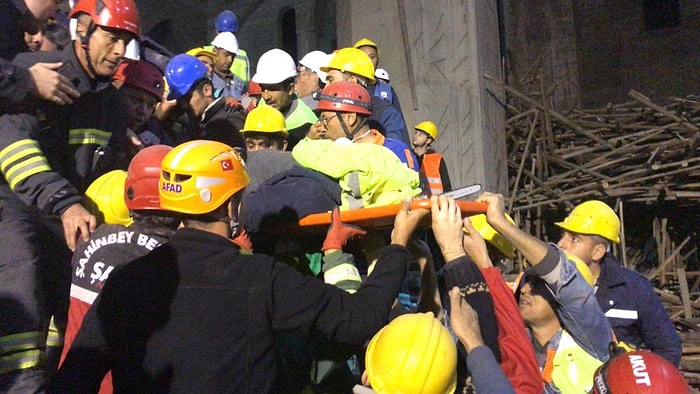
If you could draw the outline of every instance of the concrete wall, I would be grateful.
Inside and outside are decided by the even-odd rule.
[[[436,149],[445,155],[453,186],[481,183],[488,190],[507,192],[507,163],[505,159],[505,133],[503,124],[504,112],[495,99],[487,93],[483,75],[488,74],[501,79],[498,25],[496,2],[489,0],[444,0],[438,8],[433,1],[389,1],[356,0],[337,2],[338,46],[350,45],[362,37],[370,38],[380,46],[380,65],[390,73],[392,84],[399,94],[405,118],[412,134],[412,126],[423,120],[429,119],[436,123],[440,131]],[[402,36],[402,23],[406,34]]]
[[[626,93],[632,88],[659,99],[665,99],[669,96],[683,96],[700,92],[700,1],[681,1],[681,26],[658,30],[645,30],[642,2],[634,0],[607,1],[599,0],[587,0],[576,2],[575,13],[582,93],[582,103],[587,106],[602,105],[609,101],[618,102],[631,100]]]

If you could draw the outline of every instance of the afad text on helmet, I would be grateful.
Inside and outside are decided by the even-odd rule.
[[[162,186],[162,190],[164,191],[177,193],[181,193],[182,191],[182,185],[168,182],[164,182]]]

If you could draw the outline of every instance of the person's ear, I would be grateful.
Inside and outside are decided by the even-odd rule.
[[[347,113],[346,122],[349,126],[355,126],[358,120],[358,117],[356,113]]]
[[[289,84],[288,89],[288,93],[289,95],[293,95],[295,92],[295,85],[293,82]]]
[[[285,151],[286,151],[288,146],[288,142],[285,138],[285,140],[283,140],[281,145],[282,149],[280,150]]]
[[[606,252],[606,245],[601,243],[594,246],[592,255],[591,256],[592,260],[596,262],[601,261]]]
[[[204,85],[202,91],[204,96],[207,97],[213,97],[213,85],[209,83],[208,83]]]

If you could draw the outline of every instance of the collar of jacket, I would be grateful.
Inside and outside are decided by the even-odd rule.
[[[623,285],[625,281],[623,273],[624,268],[621,264],[618,259],[608,252],[605,253],[600,265],[600,273],[598,281],[599,285],[604,283],[607,288]]]

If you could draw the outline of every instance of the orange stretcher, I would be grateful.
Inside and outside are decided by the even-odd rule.
[[[340,212],[340,217],[343,222],[352,224],[360,227],[364,229],[373,229],[392,228],[394,223],[395,216],[399,211],[401,207],[400,203],[390,205],[355,209]],[[331,221],[331,212],[324,212],[306,216],[299,220],[299,226],[306,230],[317,227],[325,231]],[[455,200],[461,211],[463,217],[470,216],[481,213],[485,213],[487,208],[487,203],[468,201]],[[430,209],[430,199],[418,198],[412,201],[410,209],[412,210],[421,208]],[[429,226],[431,222],[431,215],[429,214],[424,217],[419,226]]]

